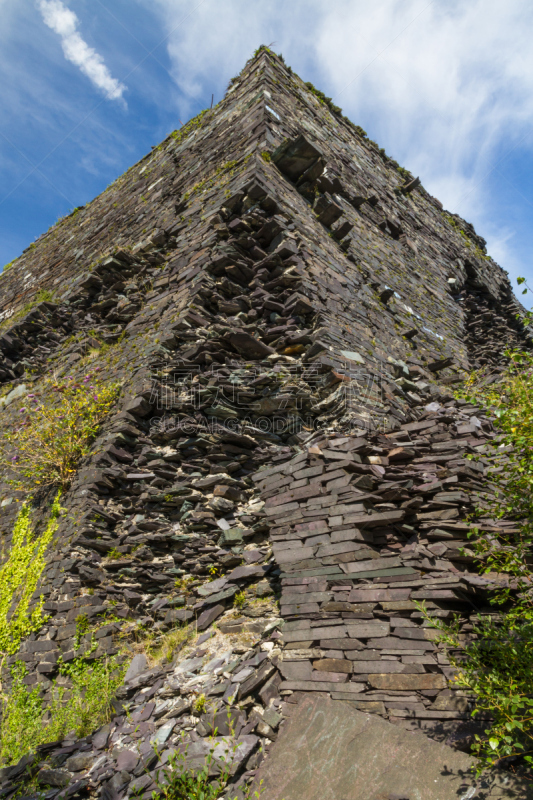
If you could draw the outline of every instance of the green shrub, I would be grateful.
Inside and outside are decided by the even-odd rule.
[[[519,351],[508,351],[509,366],[499,382],[484,388],[482,376],[474,376],[466,386],[464,396],[472,402],[490,408],[496,418],[495,424],[501,435],[484,456],[490,460],[487,477],[491,485],[492,495],[478,513],[486,517],[487,507],[492,516],[516,520],[515,532],[508,535],[500,534],[497,541],[492,533],[473,532],[475,549],[483,572],[503,572],[512,575],[520,592],[528,592],[532,572],[528,562],[533,544],[533,355]],[[504,588],[497,593],[497,601],[501,604],[512,600],[509,588]],[[511,448],[510,452],[505,452],[505,448]]]
[[[36,604],[31,613],[28,613],[29,605],[45,565],[45,552],[58,527],[58,519],[61,512],[59,491],[51,507],[50,518],[43,533],[37,537],[33,535],[30,517],[30,510],[27,504],[23,505],[17,517],[14,527],[11,547],[8,559],[0,569],[0,657],[13,654],[18,650],[21,640],[32,632],[39,631],[46,619],[43,613],[43,598]]]
[[[22,662],[17,662],[12,668],[12,686],[9,694],[2,696],[0,730],[0,765],[16,763],[24,755],[34,751],[38,745],[64,738],[66,733],[74,731],[79,738],[86,735],[108,720],[112,713],[112,700],[123,679],[124,667],[118,667],[114,659],[89,663],[80,657],[69,665],[60,665],[60,674],[70,676],[72,687],[67,696],[67,690],[55,682],[52,691],[53,699],[50,706],[45,706],[36,686],[29,690],[23,682],[28,670]]]
[[[74,651],[79,649],[81,640],[85,634],[89,631],[90,623],[87,614],[79,614],[76,618],[76,632],[74,642]]]
[[[533,683],[533,620],[530,609],[522,619],[522,606],[520,602],[510,612],[501,615],[480,617],[475,621],[469,636],[476,637],[466,645],[460,633],[460,618],[451,624],[425,617],[442,632],[438,639],[446,645],[449,661],[457,670],[454,686],[472,693],[475,699],[473,715],[480,714],[491,717],[483,736],[476,735],[473,752],[480,760],[479,773],[487,766],[493,766],[501,759],[522,755],[527,762],[533,763],[533,699],[530,694]]]
[[[54,299],[54,294],[49,290],[42,289],[38,291],[33,300],[26,304],[16,316],[23,316],[33,309],[37,305],[42,302],[52,302]]]
[[[25,404],[19,411],[21,421],[16,429],[7,431],[4,435],[4,446],[0,461],[18,475],[19,479],[13,482],[22,488],[57,486],[65,488],[69,485],[80,459],[87,455],[102,422],[115,402],[119,391],[118,384],[105,385],[98,375],[99,368],[95,368],[79,382],[71,376],[60,382],[50,378],[45,378],[40,392],[26,395]]]
[[[499,383],[485,386],[483,375],[474,375],[461,394],[471,402],[492,409],[500,435],[487,448],[483,458],[489,459],[487,481],[489,494],[482,496],[475,516],[502,518],[516,522],[510,532],[486,532],[474,527],[469,536],[481,572],[504,575],[509,579],[491,593],[491,601],[500,607],[497,614],[477,616],[466,644],[460,630],[460,619],[451,624],[433,620],[428,612],[425,617],[441,631],[440,640],[446,644],[451,664],[458,669],[455,685],[472,693],[475,700],[474,716],[480,713],[491,718],[483,736],[477,736],[473,749],[480,760],[480,768],[514,756],[521,756],[533,765],[533,607],[531,557],[533,541],[533,355],[513,350],[506,353],[510,363]]]
[[[245,605],[246,601],[246,595],[244,591],[240,591],[242,592],[237,592],[234,597],[234,605],[235,607],[240,609],[241,608]]]
[[[203,714],[206,712],[207,704],[206,696],[203,693],[198,696],[193,705],[193,710],[195,714]]]

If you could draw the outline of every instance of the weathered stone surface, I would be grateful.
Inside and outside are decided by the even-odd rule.
[[[135,656],[132,660],[124,677],[124,682],[127,683],[135,678],[147,669],[148,663],[147,659],[145,655],[141,653]]]
[[[261,780],[264,800],[302,800],[339,800],[367,800],[371,797],[423,798],[427,800],[455,800],[459,797],[475,796],[476,783],[471,771],[473,759],[444,745],[432,742],[421,734],[408,733],[375,716],[354,709],[344,702],[309,697],[301,701],[296,711],[291,716],[258,772],[255,781],[257,787]],[[509,780],[505,794],[507,798],[532,797],[532,792],[519,782]],[[484,785],[490,790],[490,781],[482,781]]]
[[[225,606],[218,604],[203,612],[200,616],[197,621],[197,630],[202,631],[209,627],[215,619],[216,620],[225,610]]]
[[[352,662],[346,660],[331,658],[323,658],[325,659],[320,659],[313,662],[313,669],[325,672],[334,672],[351,674],[353,671],[353,667]]]
[[[370,685],[377,689],[392,690],[406,690],[417,689],[421,690],[438,689],[446,689],[447,683],[443,674],[426,674],[369,674],[368,678]]]

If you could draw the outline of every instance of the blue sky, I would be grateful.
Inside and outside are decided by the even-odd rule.
[[[489,253],[509,272],[514,285],[519,274],[533,279],[531,255],[533,222],[533,49],[530,45],[533,5],[523,0],[359,0],[117,0],[0,0],[0,265],[14,259],[34,239],[73,207],[85,204],[174,129],[224,94],[228,82],[260,43],[271,44],[300,75],[330,95],[345,113],[421,181],[449,210],[463,215],[488,242]]]

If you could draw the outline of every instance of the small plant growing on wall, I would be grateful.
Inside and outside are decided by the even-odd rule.
[[[4,446],[0,461],[19,477],[12,483],[22,488],[68,487],[79,462],[87,454],[101,424],[116,401],[119,391],[119,384],[105,384],[99,376],[98,366],[79,380],[71,376],[60,381],[47,377],[41,385],[40,391],[25,397],[25,405],[19,409],[20,421],[18,425],[4,434]]]

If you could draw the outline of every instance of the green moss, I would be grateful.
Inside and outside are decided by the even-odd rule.
[[[475,256],[488,260],[491,258],[477,245],[472,241],[464,230],[460,226],[459,222],[452,216],[445,214],[444,216],[446,220],[461,237],[464,243],[467,248],[473,248]]]
[[[412,180],[413,176],[411,172],[397,164],[397,162],[393,162],[397,171],[403,179],[407,182]]]
[[[24,306],[21,310],[18,315],[23,316],[33,309],[37,305],[42,302],[53,302],[54,298],[54,293],[48,290],[43,289],[43,290],[38,291],[34,299]]]
[[[13,259],[13,260],[4,265],[2,272],[2,274],[3,274],[9,270],[15,262],[18,259]]]
[[[342,109],[338,106],[333,103],[332,99],[326,96],[323,92],[319,90],[310,82],[305,82],[306,87],[319,101],[321,103],[329,108],[332,113],[339,115],[342,113]]]
[[[222,176],[227,175],[229,179],[234,173],[239,164],[239,160],[231,160],[217,167],[211,175],[198,182],[182,196],[186,202],[193,194],[200,194],[215,185]],[[244,167],[251,157],[251,153],[243,159],[241,167]]]
[[[205,122],[205,116],[208,112],[208,109],[205,109],[179,129],[175,131],[171,134],[171,138],[175,140],[178,145],[180,143],[195,130],[201,127]]]

